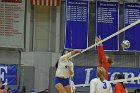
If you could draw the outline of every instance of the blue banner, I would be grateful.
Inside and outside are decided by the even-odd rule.
[[[130,48],[126,49],[125,50],[125,51],[129,50],[130,51],[140,51],[140,39],[139,41],[140,37],[140,24],[138,24],[132,27],[126,31],[125,30],[124,36],[124,40],[129,40],[130,42]],[[133,23],[139,19],[140,19],[140,4],[136,3],[125,3],[124,6],[124,25],[125,27],[131,24],[132,23]]]
[[[99,36],[100,35],[102,39],[103,39],[109,36],[118,31],[119,25],[119,9],[118,11],[119,6],[118,2],[111,2],[97,1],[96,4],[96,36]],[[115,51],[118,51],[119,49],[119,44],[118,35],[114,37],[104,42],[103,41],[104,47],[104,49],[106,50],[113,51],[111,50]]]
[[[17,65],[11,64],[13,65],[4,64],[0,64],[0,81],[2,81],[3,85],[16,85],[17,83]]]
[[[66,25],[65,29],[66,27],[65,32],[65,44],[64,48],[67,49],[84,49],[88,47],[88,22],[89,16],[88,18],[89,12],[89,3],[88,1],[76,0],[66,0]]]
[[[87,67],[75,66],[74,69],[74,81],[75,85],[84,84],[86,85],[89,84],[91,79],[96,78],[96,68],[98,67]],[[116,67],[110,67],[109,70],[109,74],[108,72],[109,76],[109,81],[115,80],[114,79],[117,74],[122,74],[126,77],[124,78],[131,78],[140,76],[140,68],[124,68],[120,67],[122,68]],[[132,81],[125,82],[123,83],[127,86],[125,87],[131,87],[135,88],[133,87],[137,88],[138,87],[139,89],[140,84],[140,80],[136,80]],[[112,84],[113,88],[115,84]]]

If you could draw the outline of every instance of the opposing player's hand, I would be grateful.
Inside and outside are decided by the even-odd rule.
[[[96,36],[96,39],[95,39],[97,43],[101,41],[102,40],[100,36]],[[102,43],[101,43],[98,45],[102,45]]]
[[[102,40],[101,37],[96,36],[96,42],[100,42]]]

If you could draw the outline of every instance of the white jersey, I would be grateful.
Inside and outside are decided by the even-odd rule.
[[[68,73],[68,70],[66,68],[67,64],[69,67],[70,65],[72,69],[71,69],[74,73],[73,68],[73,63],[69,60],[66,59],[66,57],[70,57],[71,56],[71,52],[67,54],[60,57],[58,63],[58,67],[56,71],[56,75],[54,76],[59,77],[69,78],[70,77],[70,73]],[[73,76],[73,75],[72,74],[72,76]]]
[[[101,80],[98,78],[94,78],[96,79],[92,79],[90,83],[90,93],[114,93],[112,91],[112,87],[110,83],[106,80],[105,79],[102,83]]]

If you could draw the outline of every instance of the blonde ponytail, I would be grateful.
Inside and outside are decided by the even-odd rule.
[[[97,73],[96,71],[97,77],[99,77],[102,82],[103,82],[104,79],[106,75],[106,70],[102,67],[97,67]]]

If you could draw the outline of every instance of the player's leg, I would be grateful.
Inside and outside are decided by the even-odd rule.
[[[58,93],[67,93],[65,89],[61,83],[59,83],[55,85],[56,89],[60,92]]]
[[[72,86],[68,85],[64,87],[67,93],[72,93],[71,88],[71,87]]]

